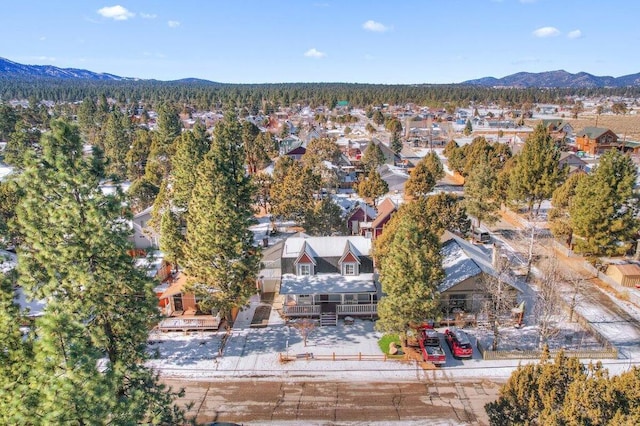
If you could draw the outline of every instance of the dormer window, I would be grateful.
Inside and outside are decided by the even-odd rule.
[[[358,275],[358,272],[357,263],[343,263],[342,266],[342,275]]]
[[[298,275],[303,276],[307,276],[312,275],[312,265],[310,264],[298,264]]]

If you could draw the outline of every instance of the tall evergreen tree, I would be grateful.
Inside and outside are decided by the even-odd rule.
[[[367,176],[361,175],[360,180],[355,188],[358,195],[368,201],[373,203],[374,207],[376,206],[378,198],[386,194],[389,190],[387,182],[383,180],[378,172],[373,167],[369,172]]]
[[[385,158],[383,153],[378,144],[372,142],[368,145],[363,154],[361,161],[364,168],[365,172],[369,172],[372,169],[376,169],[385,163]]]
[[[249,177],[245,174],[244,161],[245,156],[242,146],[241,126],[234,115],[227,113],[224,119],[216,125],[211,150],[198,167],[198,178],[194,187],[188,209],[185,260],[185,267],[192,280],[192,288],[201,300],[201,306],[208,308],[215,308],[228,315],[233,308],[247,305],[250,296],[255,292],[255,281],[259,266],[259,250],[254,244],[252,232],[248,228],[254,222],[251,203],[253,198],[253,188]]]
[[[530,215],[534,214],[534,205],[536,208],[536,215],[543,200],[551,198],[553,191],[563,182],[566,172],[559,167],[560,153],[547,129],[540,123],[527,139],[522,150],[516,158],[515,166],[511,171],[510,188],[511,198],[515,201],[526,203]]]
[[[395,215],[391,222],[398,221],[382,252],[379,238],[375,243],[374,252],[379,270],[382,289],[385,295],[378,304],[378,320],[375,327],[384,332],[404,334],[409,323],[420,323],[429,318],[435,318],[440,309],[437,288],[444,276],[438,238],[431,230],[420,225],[419,221],[410,215]]]
[[[127,173],[127,177],[130,181],[134,181],[145,175],[145,169],[151,146],[152,141],[151,134],[146,128],[137,128],[132,135],[132,143],[126,155]]]
[[[196,172],[198,166],[210,148],[210,142],[205,132],[185,131],[176,141],[176,152],[172,159],[171,183],[172,189],[172,199],[173,205],[183,210],[186,210],[190,199],[192,191],[197,179]]]
[[[497,219],[496,212],[500,209],[500,204],[497,196],[499,195],[496,189],[497,178],[495,170],[484,160],[481,160],[471,171],[465,182],[464,191],[465,189],[464,205],[468,213],[476,218],[478,228],[483,223],[494,223]]]
[[[36,394],[37,405],[32,408],[32,417],[45,424],[90,424],[101,423],[130,424],[145,421],[160,423],[181,421],[182,413],[173,406],[174,393],[166,391],[155,374],[141,364],[147,358],[146,343],[150,327],[157,319],[157,299],[153,291],[154,283],[142,271],[135,268],[133,261],[127,254],[129,228],[121,218],[123,199],[121,194],[104,195],[98,186],[98,177],[92,172],[93,166],[84,156],[78,130],[63,122],[52,122],[52,132],[42,137],[43,154],[41,158],[31,158],[19,181],[25,194],[17,210],[17,223],[24,240],[18,249],[19,283],[28,297],[48,300],[44,315],[35,322],[34,358],[30,362],[29,389]]]
[[[128,116],[123,114],[118,110],[108,113],[103,132],[103,140],[104,154],[107,161],[107,167],[106,172],[107,174],[121,179],[125,177],[127,168],[126,157],[131,145],[131,138],[130,134],[131,126]]]
[[[416,166],[411,172],[410,176],[405,185],[405,193],[409,196],[418,198],[419,197],[427,197],[429,193],[433,190],[438,180],[444,177],[444,170],[442,164],[437,155],[433,151],[418,162]]]
[[[345,235],[347,230],[347,225],[342,213],[341,209],[330,197],[326,197],[316,202],[311,214],[306,216],[304,226],[305,232],[311,235],[316,236]]]
[[[570,224],[574,232],[576,248],[580,252],[605,255],[624,254],[630,247],[630,242],[639,228],[638,218],[638,202],[633,190],[637,175],[637,169],[630,157],[615,150],[611,150],[601,157],[598,165],[592,173],[577,183],[575,193],[569,206]]]

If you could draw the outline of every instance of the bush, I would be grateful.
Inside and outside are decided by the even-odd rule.
[[[378,342],[378,344],[382,352],[386,354],[389,354],[389,349],[391,342],[396,343],[396,344],[399,348],[401,345],[399,336],[396,334],[386,334],[382,336],[382,337]]]

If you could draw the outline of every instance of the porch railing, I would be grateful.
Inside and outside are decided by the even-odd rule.
[[[300,316],[318,316],[320,313],[321,305],[301,305],[287,306],[283,306],[283,311],[285,315]]]
[[[377,304],[346,304],[342,305],[336,305],[336,313],[339,315],[362,315],[377,314]]]

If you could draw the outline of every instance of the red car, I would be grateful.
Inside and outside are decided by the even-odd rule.
[[[466,359],[471,359],[473,354],[473,349],[470,340],[468,336],[464,331],[457,329],[447,329],[444,334],[445,340],[451,351],[454,358],[459,359],[463,358]]]
[[[432,363],[437,366],[443,366],[446,362],[446,355],[440,344],[439,334],[436,330],[428,328],[420,328],[419,344],[423,355],[424,360]]]

